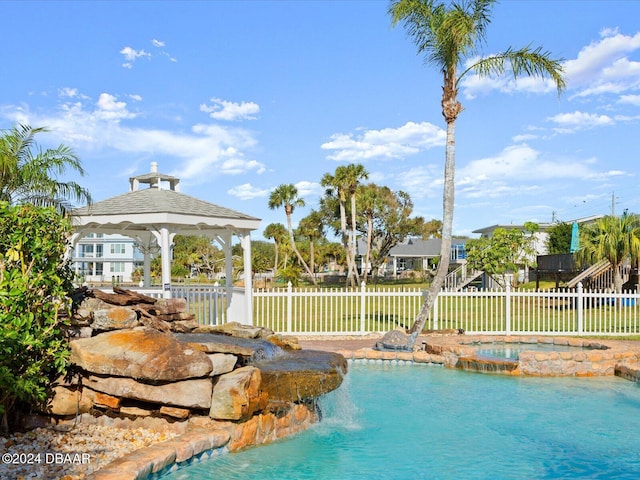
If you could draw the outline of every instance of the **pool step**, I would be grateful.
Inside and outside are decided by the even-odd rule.
[[[518,360],[505,359],[474,356],[467,357],[460,357],[455,367],[467,371],[473,371],[485,373],[518,374],[518,370],[519,364]]]

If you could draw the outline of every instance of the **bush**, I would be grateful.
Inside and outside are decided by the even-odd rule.
[[[73,274],[68,262],[63,260],[66,250],[66,240],[71,229],[70,224],[51,208],[40,208],[29,205],[11,206],[5,202],[0,202],[0,412],[3,432],[9,431],[9,419],[16,421],[19,411],[44,403],[47,397],[47,388],[51,382],[66,371],[69,355],[69,347],[61,328],[68,321],[70,305],[67,294],[71,291]]]

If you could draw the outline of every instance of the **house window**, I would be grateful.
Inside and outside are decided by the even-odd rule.
[[[464,244],[456,244],[451,246],[451,260],[454,260],[453,261],[466,259],[467,256]]]
[[[126,246],[125,244],[121,244],[117,243],[115,244],[111,244],[110,247],[110,253],[113,254],[119,254],[123,255],[125,254]]]
[[[110,265],[110,272],[113,273],[124,273],[125,271],[125,262],[111,262]]]

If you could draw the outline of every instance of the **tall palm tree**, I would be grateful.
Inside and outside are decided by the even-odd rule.
[[[623,281],[621,267],[625,261],[630,261],[635,265],[640,259],[640,217],[634,214],[626,214],[619,217],[613,216],[608,216],[597,219],[594,223],[585,225],[582,229],[580,236],[580,250],[576,253],[579,261],[594,264],[607,259],[612,265],[614,274],[613,287],[616,292],[622,293]]]
[[[307,216],[300,220],[298,228],[299,235],[309,238],[310,243],[309,252],[310,260],[309,262],[311,271],[315,273],[315,241],[323,237],[325,225],[323,216],[321,212],[313,210]]]
[[[269,196],[268,207],[273,210],[283,206],[287,220],[287,228],[289,235],[292,249],[296,255],[300,263],[310,277],[314,285],[317,285],[316,279],[297,248],[294,237],[291,216],[295,208],[305,206],[304,200],[298,196],[298,189],[292,184],[282,184],[274,189]]]
[[[366,185],[361,185],[358,190],[358,194],[357,198],[360,211],[363,217],[366,230],[366,251],[363,272],[363,280],[366,284],[368,275],[371,258],[371,253],[373,237],[374,223],[374,218],[377,206],[380,201],[379,194],[379,188],[374,183]]]
[[[349,165],[337,167],[334,174],[325,174],[321,181],[321,185],[329,188],[329,192],[335,189],[339,201],[340,209],[342,242],[346,252],[347,266],[348,273],[347,278],[347,283],[351,283],[351,286],[356,286],[359,282],[359,276],[357,270],[355,258],[356,254],[356,196],[357,188],[361,180],[368,179],[368,173],[362,165],[358,164],[349,164]],[[347,200],[350,200],[351,214],[351,228],[347,229],[347,215],[346,208]]]
[[[273,272],[274,278],[278,277],[277,276],[277,272],[279,261],[279,251],[282,244],[287,234],[285,227],[280,223],[270,223],[265,229],[263,233],[264,237],[268,239],[273,239],[275,246],[275,256]],[[286,261],[285,266],[286,268]]]
[[[457,97],[460,81],[470,72],[482,76],[503,75],[508,69],[515,79],[523,75],[552,79],[559,93],[565,88],[561,60],[551,58],[550,53],[528,47],[516,51],[510,48],[503,52],[485,57],[475,58],[479,47],[485,40],[486,30],[490,22],[490,9],[497,0],[467,0],[453,1],[449,5],[433,0],[392,0],[388,11],[393,26],[402,23],[415,44],[420,54],[425,54],[427,62],[432,64],[443,74],[441,108],[447,126],[445,157],[443,199],[443,218],[442,239],[438,269],[425,301],[411,329],[410,347],[414,344],[416,337],[422,330],[448,272],[451,243],[454,205],[455,149],[455,123],[463,108]],[[466,67],[466,59],[474,62]]]
[[[85,172],[79,159],[68,146],[61,145],[55,149],[42,150],[35,141],[35,135],[49,131],[45,128],[33,128],[27,125],[20,125],[0,133],[0,199],[13,204],[28,203],[38,206],[54,206],[60,213],[65,213],[73,206],[70,202],[92,203],[89,191],[72,181],[66,183],[57,179],[69,169],[84,177]]]

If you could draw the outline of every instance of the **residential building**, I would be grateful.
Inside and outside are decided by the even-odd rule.
[[[379,272],[379,275],[389,274],[394,276],[404,271],[422,271],[435,270],[437,263],[436,259],[440,258],[441,239],[430,239],[408,238],[391,248],[387,260],[382,266]],[[465,245],[468,240],[467,238],[453,238],[452,240],[450,261],[452,265],[456,265],[465,263],[466,255]],[[358,248],[360,252],[366,252],[366,244],[361,239],[358,243]],[[361,253],[360,261],[363,265],[365,254]]]
[[[87,235],[78,241],[73,251],[72,261],[74,270],[77,276],[82,282],[93,283],[128,283],[133,281],[132,276],[135,269],[143,266],[144,257],[137,247],[134,239],[118,234],[111,234],[93,233]]]

